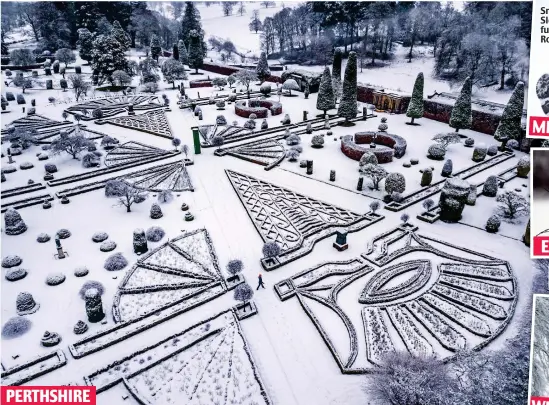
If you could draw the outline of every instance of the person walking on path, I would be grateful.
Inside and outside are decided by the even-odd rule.
[[[260,287],[263,287],[265,290],[265,286],[262,279],[262,275],[260,274],[259,273],[258,280],[258,285],[256,290],[259,290]]]

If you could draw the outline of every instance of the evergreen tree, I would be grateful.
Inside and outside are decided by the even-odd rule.
[[[471,77],[467,77],[464,83],[460,94],[453,107],[449,123],[450,127],[455,128],[457,133],[461,129],[467,129],[471,128],[472,124],[471,100],[472,86],[472,82]]]
[[[122,28],[119,22],[115,20],[112,24],[112,29],[110,33],[110,35],[114,38],[123,46],[126,51],[130,48],[131,42],[131,40],[129,36]]]
[[[424,77],[421,71],[417,76],[414,86],[411,99],[409,103],[407,111],[406,116],[411,118],[410,125],[414,125],[414,119],[423,117],[424,111],[423,97],[424,83]]]
[[[189,66],[197,71],[194,73],[198,74],[198,69],[202,67],[203,61],[203,55],[201,43],[201,38],[197,31],[192,31],[190,35],[191,35],[191,40],[188,59],[189,59]]]
[[[93,41],[94,41],[92,33],[86,28],[80,28],[78,31],[79,38],[78,41],[78,45],[81,47],[79,52],[80,58],[88,62],[89,63],[93,58],[92,54],[93,50]]]
[[[158,36],[154,34],[151,37],[150,43],[150,47],[151,57],[154,59],[158,62],[158,60],[160,56],[162,50],[160,40]]]
[[[125,51],[122,45],[110,35],[100,35],[93,40],[92,60],[91,64],[93,70],[97,72],[100,83],[104,82],[114,71],[118,70],[127,71],[127,61],[125,57]]]
[[[332,85],[334,96],[335,101],[341,97],[342,93],[341,71],[343,54],[337,47],[334,52],[332,70]]]
[[[524,98],[524,82],[518,82],[503,112],[499,123],[494,135],[494,138],[498,141],[502,142],[502,149],[504,149],[508,140],[513,139],[521,141],[522,135],[522,126],[521,124],[523,112]]]
[[[343,86],[342,95],[338,110],[338,115],[344,117],[348,123],[350,119],[355,118],[357,113],[357,57],[355,52],[350,52],[345,71]]]
[[[261,52],[261,55],[256,68],[256,74],[262,84],[271,74],[269,67],[266,54],[265,52]]]
[[[188,64],[188,56],[187,49],[183,40],[179,40],[178,42],[178,46],[179,60],[183,65]]]
[[[326,66],[323,73],[320,84],[319,89],[317,100],[316,108],[323,111],[325,117],[326,111],[335,108],[335,103],[333,90],[332,85],[332,80],[329,68]]]
[[[178,60],[179,60],[179,49],[177,44],[174,44],[173,47],[173,54],[172,52],[173,59]]]
[[[206,45],[203,40],[205,34],[201,24],[200,14],[193,2],[186,2],[185,9],[181,22],[181,26],[180,37],[185,43],[190,53],[190,48],[192,40],[191,36],[191,32],[195,30],[198,35],[200,40],[200,48],[204,56],[206,53],[207,49]]]

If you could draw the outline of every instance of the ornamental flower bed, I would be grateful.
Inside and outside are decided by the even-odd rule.
[[[239,117],[249,118],[250,114],[255,114],[257,118],[268,118],[268,112],[270,111],[272,116],[278,115],[282,114],[282,105],[281,103],[269,100],[251,100],[247,102],[246,100],[240,100],[235,103],[235,112]]]

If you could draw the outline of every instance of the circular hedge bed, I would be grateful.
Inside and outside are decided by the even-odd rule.
[[[354,136],[348,135],[341,138],[341,149],[344,154],[351,159],[359,161],[363,154],[367,152],[373,153],[377,158],[379,164],[388,163],[392,161],[393,157],[400,158],[405,154],[407,145],[406,140],[400,136],[392,134],[375,132],[357,132]],[[359,145],[370,145],[374,140],[374,135],[376,148],[374,148]]]
[[[271,115],[273,116],[282,114],[282,105],[281,103],[269,100],[240,100],[235,103],[235,111],[236,115],[245,118],[249,118],[250,114],[255,114],[259,118],[268,118],[268,112],[271,111]]]

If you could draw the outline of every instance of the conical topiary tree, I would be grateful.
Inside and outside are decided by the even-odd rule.
[[[173,50],[172,55],[173,59],[178,60],[179,60],[179,49],[177,44],[174,44],[173,46]]]
[[[349,124],[349,120],[356,117],[357,111],[357,57],[355,52],[350,52],[345,71],[342,95],[338,110],[338,115],[344,117],[347,124]]]
[[[336,48],[334,52],[332,68],[332,85],[334,97],[334,102],[341,96],[342,88],[341,77],[341,73],[343,54],[340,49]]]
[[[198,32],[197,33],[194,29],[190,34],[191,41],[190,44],[188,58],[188,63],[191,68],[195,69],[195,74],[198,74],[198,69],[202,67],[203,63],[203,56],[204,56],[202,47],[201,38]]]
[[[455,128],[457,133],[461,129],[467,129],[471,128],[472,124],[471,99],[472,87],[472,81],[470,77],[467,77],[464,83],[460,94],[453,107],[449,123],[450,127]]]
[[[503,111],[500,121],[494,135],[495,140],[502,142],[501,149],[505,149],[507,141],[511,139],[517,139],[521,144],[522,138],[522,126],[521,124],[523,112],[524,98],[524,82],[518,82],[506,106]]]
[[[188,60],[188,55],[187,50],[185,44],[183,40],[179,40],[177,46],[178,46],[179,60],[184,65],[189,63]]]
[[[332,81],[329,68],[325,67],[321,80],[318,94],[316,108],[323,111],[324,116],[326,116],[326,111],[335,108],[334,94],[332,85]]]
[[[24,233],[27,229],[27,227],[21,216],[16,209],[10,207],[6,210],[4,218],[5,222],[5,233],[8,235],[18,235]]]
[[[158,219],[162,217],[163,215],[161,208],[158,203],[153,203],[150,210],[150,218],[153,219]]]
[[[267,56],[265,52],[261,52],[261,55],[256,68],[256,74],[261,83],[262,83],[269,77],[271,73],[269,67],[267,59]]]
[[[150,47],[151,57],[157,61],[158,61],[159,58],[162,51],[160,40],[158,36],[154,34],[151,37],[150,43]]]
[[[148,251],[148,246],[146,237],[145,232],[142,228],[138,228],[134,230],[133,235],[133,243],[134,253],[135,253],[139,255]]]
[[[424,77],[421,71],[417,76],[414,86],[411,99],[410,100],[406,114],[407,117],[411,118],[411,122],[406,124],[413,125],[418,125],[414,123],[415,119],[423,117],[424,111],[423,97],[424,83]]]

